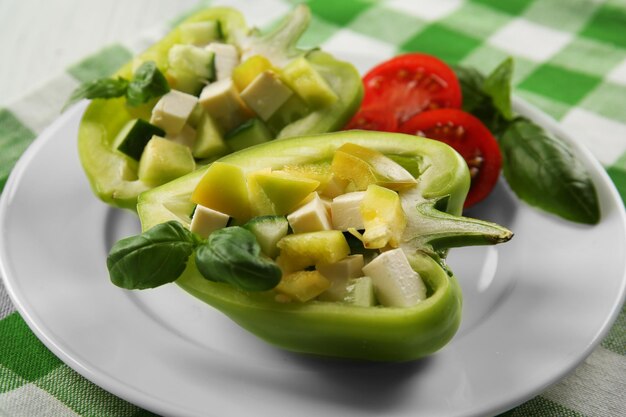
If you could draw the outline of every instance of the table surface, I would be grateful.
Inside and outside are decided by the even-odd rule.
[[[46,82],[50,77],[59,73],[73,63],[106,45],[132,40],[138,33],[173,18],[198,2],[194,0],[178,0],[174,1],[162,0],[111,0],[98,2],[75,0],[2,0],[0,4],[0,54],[3,58],[0,68],[0,107],[4,106]],[[59,30],[59,24],[65,26],[65,30]]]

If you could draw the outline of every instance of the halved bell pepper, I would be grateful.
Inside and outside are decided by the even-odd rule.
[[[239,166],[246,173],[268,168],[279,169],[285,166],[317,163],[329,165],[337,149],[348,142],[382,152],[407,169],[417,180],[416,185],[404,194],[403,207],[407,217],[407,226],[400,243],[413,269],[419,273],[428,287],[427,299],[409,307],[363,307],[342,303],[312,300],[305,303],[279,303],[271,292],[245,292],[228,284],[209,281],[200,275],[191,256],[184,272],[175,282],[183,289],[221,311],[241,326],[268,342],[288,350],[319,355],[381,361],[407,361],[429,355],[442,347],[454,336],[461,319],[462,295],[456,279],[444,262],[448,247],[499,243],[510,239],[512,232],[495,224],[460,216],[470,182],[469,172],[463,159],[451,148],[440,142],[414,136],[377,132],[350,131],[270,142],[223,157],[220,161]],[[176,220],[188,228],[194,205],[189,198],[207,169],[200,170],[140,195],[138,209],[144,232],[159,223]]]
[[[298,6],[284,22],[267,35],[259,35],[257,31],[248,28],[242,15],[236,10],[219,7],[202,10],[187,18],[181,25],[189,22],[219,21],[223,40],[238,47],[243,59],[256,55],[264,55],[279,69],[293,58],[304,57],[337,95],[337,100],[331,104],[303,112],[299,109],[285,109],[280,121],[272,121],[276,139],[327,132],[340,129],[358,108],[363,94],[360,76],[351,64],[336,59],[330,55],[318,50],[305,51],[296,48],[295,43],[306,29],[310,20],[310,11],[304,6]],[[124,98],[93,100],[84,114],[79,128],[78,141],[80,160],[95,193],[100,199],[114,206],[135,210],[138,195],[152,187],[137,179],[137,161],[115,150],[113,145],[116,135],[128,121],[137,118],[149,120],[154,101],[135,108],[127,106]],[[168,52],[175,45],[184,42],[179,26],[137,58],[141,61],[154,61],[162,73],[168,69]],[[128,79],[132,76],[133,62],[129,62],[114,75]],[[286,106],[298,106],[298,100],[287,101]],[[196,161],[201,165],[206,161]]]

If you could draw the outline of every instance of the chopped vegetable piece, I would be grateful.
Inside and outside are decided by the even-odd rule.
[[[314,68],[305,57],[300,57],[295,59],[282,69],[281,73],[283,81],[304,100],[307,104],[313,108],[325,107],[331,105],[338,100],[338,96],[332,89],[325,80]]]
[[[271,134],[265,125],[260,119],[255,118],[247,121],[235,129],[229,132],[225,136],[225,143],[231,151],[237,151],[252,146],[266,142],[272,139],[272,135]]]
[[[189,148],[188,147],[158,136],[153,136],[146,146],[139,161],[138,176],[141,181],[154,186],[160,185],[191,172],[195,169],[195,162]]]
[[[213,21],[206,21],[188,22],[181,24],[179,28],[181,41],[185,44],[190,44],[198,46],[203,46],[213,41],[218,40],[222,37],[220,21],[218,19]]]
[[[213,120],[206,112],[202,111],[197,124],[196,139],[192,152],[195,157],[200,159],[207,158],[214,156],[220,156],[229,152],[228,148],[222,137],[221,133]]]
[[[279,251],[277,244],[281,239],[287,235],[289,226],[287,219],[283,216],[276,216],[271,215],[255,217],[242,226],[251,231],[255,236],[260,246],[263,253],[269,257],[274,258],[278,255]]]
[[[407,223],[406,217],[401,204],[400,198],[397,193],[391,190],[372,184],[368,188],[364,194],[360,209],[365,231],[362,237],[365,248],[372,249],[381,249],[388,245],[392,247],[398,247]]]
[[[244,174],[241,168],[235,165],[221,162],[216,162],[210,165],[190,197],[194,203],[205,206],[226,214],[239,220],[247,220],[250,216],[250,203]]]
[[[185,124],[179,133],[173,135],[171,134],[166,135],[166,139],[168,139],[172,141],[188,147],[188,148],[193,149],[196,141],[197,134],[196,130],[192,128],[189,124]]]
[[[141,119],[133,119],[124,126],[114,141],[118,150],[138,161],[147,143],[154,135],[159,136],[164,136],[165,132],[160,128]]]
[[[298,269],[302,269],[319,264],[327,264],[337,262],[349,255],[350,249],[344,236],[340,231],[330,230],[316,232],[292,234],[286,236],[278,242],[278,246],[281,250],[281,256],[289,260],[291,266]]]
[[[294,176],[282,171],[261,171],[251,175],[269,200],[271,204],[273,214],[284,215],[289,213],[295,209],[299,204],[317,188],[320,182],[313,180]]]
[[[386,156],[379,152],[356,144],[348,143],[341,146],[336,152],[333,158],[332,165],[332,171],[338,178],[349,181],[354,184],[357,190],[365,190],[371,184],[375,184],[392,189],[399,190],[414,186],[416,182],[415,178],[404,168]]]
[[[230,79],[233,70],[239,63],[239,53],[236,47],[233,45],[221,43],[211,43],[205,49],[215,54],[215,67],[216,79],[219,80]]]
[[[369,307],[376,305],[376,297],[372,279],[366,276],[349,280],[346,289],[346,294],[343,300],[345,302],[356,306]]]
[[[280,293],[296,299],[297,301],[304,302],[308,301],[316,297],[330,287],[330,281],[327,279],[317,271],[299,271],[283,276],[280,282],[276,287],[276,291]]]
[[[262,73],[269,70],[274,70],[274,68],[270,61],[265,57],[261,55],[253,55],[233,69],[232,78],[235,85],[240,92],[244,90],[249,85]]]
[[[333,264],[321,264],[317,265],[316,270],[318,271],[331,282],[331,286],[320,296],[320,299],[326,301],[342,301],[346,297],[348,290],[348,283],[350,279],[363,276],[362,270],[364,263],[363,255],[358,254],[356,255],[351,255]]]

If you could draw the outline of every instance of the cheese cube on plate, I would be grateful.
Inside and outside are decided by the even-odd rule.
[[[234,45],[219,43],[210,43],[205,49],[215,53],[215,63],[216,77],[218,81],[225,79],[230,78],[233,70],[239,63],[239,54],[237,49]]]
[[[382,305],[396,307],[408,307],[416,304],[420,301],[426,299],[426,287],[418,273],[413,270],[406,256],[401,248],[385,251],[378,256],[363,268],[363,273],[372,279],[377,298]]]
[[[305,233],[332,229],[332,227],[328,213],[324,204],[317,193],[314,193],[314,197],[310,199],[307,203],[303,205],[287,216],[287,219],[294,233]]]
[[[331,204],[331,213],[333,228],[335,229],[344,231],[353,228],[357,230],[362,230],[365,228],[363,218],[361,212],[360,207],[365,195],[365,191],[357,191],[348,193],[335,197]]]
[[[203,238],[207,238],[213,231],[226,227],[229,219],[228,215],[201,205],[197,205],[191,222],[191,231],[197,234]]]
[[[171,90],[158,101],[152,111],[150,123],[155,125],[164,130],[167,134],[176,135],[181,131],[192,112],[198,100],[195,96],[175,90]]]
[[[292,90],[280,81],[274,72],[270,71],[264,71],[255,78],[241,93],[242,100],[263,120],[268,120],[287,100],[293,94]]]
[[[240,125],[250,117],[250,113],[241,99],[238,92],[231,79],[227,78],[207,85],[202,91],[200,95],[199,102],[215,122],[216,122],[223,132],[227,132],[235,128]]]

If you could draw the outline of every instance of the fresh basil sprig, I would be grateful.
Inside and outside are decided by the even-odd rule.
[[[234,226],[218,230],[212,233],[205,244],[198,246],[195,257],[197,266],[200,273],[208,280],[219,282],[227,282],[241,289],[249,291],[262,291],[274,288],[280,281],[282,273],[276,263],[260,255],[261,249],[253,233],[242,227]]]
[[[210,281],[225,282],[245,291],[259,291],[268,290],[276,286],[280,280],[282,273],[279,267],[271,260],[262,256],[259,244],[252,233],[240,227],[229,227],[213,232],[207,240],[203,240],[176,221],[170,221],[155,226],[142,234],[120,240],[112,248],[106,261],[111,280],[117,286],[128,289],[139,289],[154,288],[174,281],[179,278],[185,269],[189,258],[195,252],[196,265],[203,276]]]
[[[511,108],[511,81],[513,70],[513,60],[508,58],[486,77],[473,68],[461,67],[454,67],[461,86],[463,97],[463,109],[480,119],[491,131],[498,140],[503,157],[503,173],[510,187],[519,198],[529,204],[572,221],[587,224],[597,224],[600,219],[600,209],[596,190],[587,171],[571,150],[566,142],[562,141],[531,121],[515,115]]]
[[[521,199],[532,205],[572,221],[589,224],[597,224],[600,219],[600,213],[596,190],[587,172],[582,164],[573,154],[565,142],[547,134],[543,129],[526,119],[518,118],[509,125],[499,141],[504,160],[503,173],[509,185]]]
[[[167,81],[165,77],[159,70],[154,61],[147,61],[142,64],[135,72],[129,84],[126,93],[127,103],[131,106],[135,107],[145,103],[153,98],[161,96],[167,93],[170,89]]]
[[[111,78],[104,78],[91,81],[83,84],[74,90],[63,107],[62,112],[73,104],[83,99],[95,99],[99,98],[106,99],[126,96],[128,105],[135,107],[145,103],[152,99],[166,94],[170,89],[165,77],[157,67],[155,61],[146,61],[135,72],[130,81],[120,77],[115,79]]]
[[[128,289],[141,289],[152,288],[175,281],[182,273],[186,267],[187,261],[200,241],[195,235],[183,227],[179,222],[171,221],[156,226],[141,234],[125,238],[115,243],[109,253],[107,260],[107,265],[111,280],[117,286]]]

